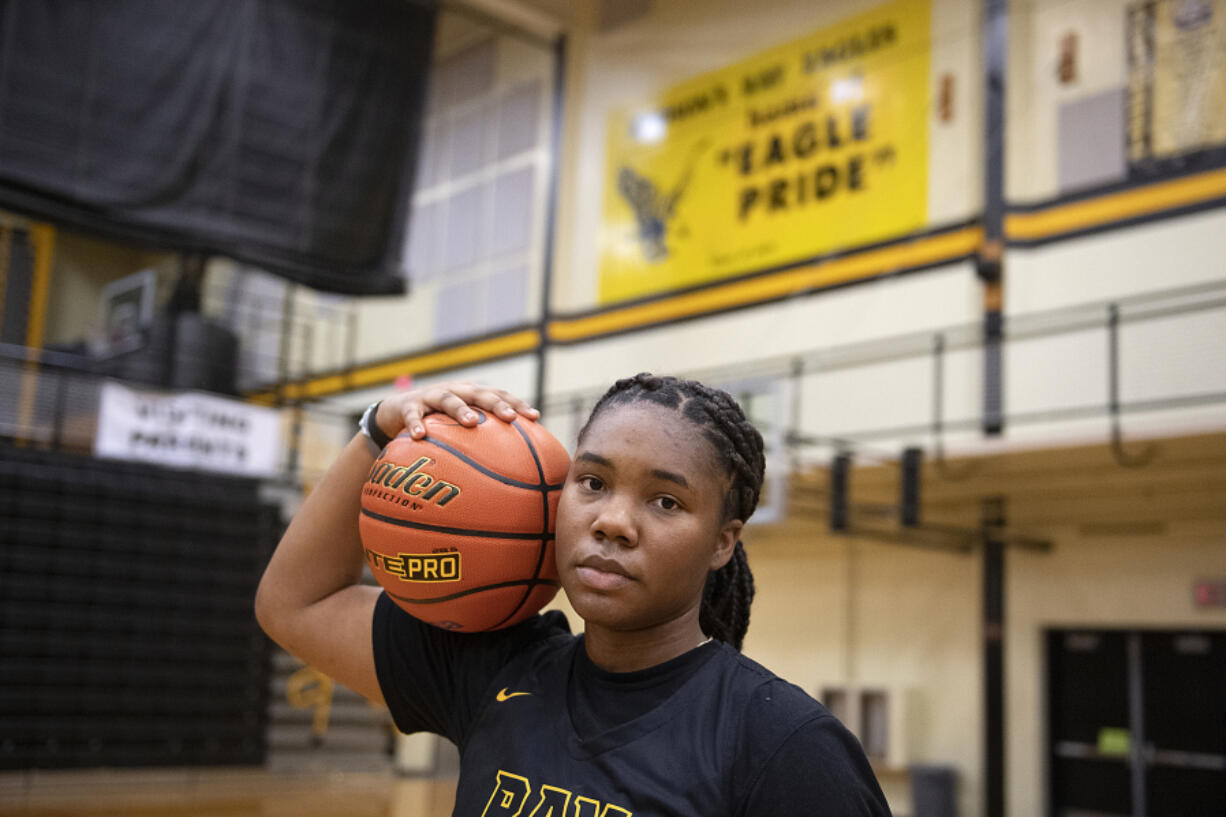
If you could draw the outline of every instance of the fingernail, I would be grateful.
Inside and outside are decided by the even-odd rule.
[[[475,421],[477,418],[476,414],[470,411],[466,411],[468,412],[464,412],[463,417],[464,420]]]
[[[415,425],[412,429],[412,433],[416,436],[420,436],[424,434],[424,428],[419,425]]]

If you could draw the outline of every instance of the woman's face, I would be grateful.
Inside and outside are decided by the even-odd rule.
[[[728,561],[743,523],[723,520],[724,501],[731,479],[719,466],[711,445],[698,428],[674,410],[642,401],[607,408],[592,422],[578,448],[560,499],[556,533],[557,558],[560,580],[574,609],[588,624],[626,631],[641,630],[696,618],[707,573]]]

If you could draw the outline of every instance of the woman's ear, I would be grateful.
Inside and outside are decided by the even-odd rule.
[[[744,524],[742,520],[734,519],[727,522],[722,526],[717,538],[716,545],[710,564],[710,570],[717,570],[721,568],[728,562],[732,555]]]

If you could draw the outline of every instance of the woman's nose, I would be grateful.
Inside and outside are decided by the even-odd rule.
[[[602,503],[592,523],[592,533],[598,539],[607,539],[623,546],[634,547],[637,543],[637,528],[632,509],[628,500],[616,497],[609,497]]]

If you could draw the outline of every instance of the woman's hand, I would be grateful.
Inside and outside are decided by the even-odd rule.
[[[375,420],[379,427],[392,438],[407,429],[412,439],[420,439],[426,435],[422,419],[429,413],[444,412],[464,426],[475,426],[479,419],[473,408],[480,409],[509,423],[521,415],[535,421],[540,415],[539,411],[521,399],[506,391],[468,382],[448,382],[397,393],[384,399],[380,404]]]
[[[376,701],[382,701],[372,650],[372,620],[379,588],[362,584],[363,558],[358,524],[362,484],[369,474],[372,456],[368,441],[357,433],[341,455],[308,496],[287,529],[262,578],[255,602],[257,619],[266,632],[284,648],[340,682]],[[535,420],[540,413],[506,391],[465,383],[445,383],[392,395],[381,401],[375,421],[393,438],[407,428],[415,439],[425,436],[423,416],[442,411],[467,427],[477,424],[475,409],[509,422],[520,416]]]

